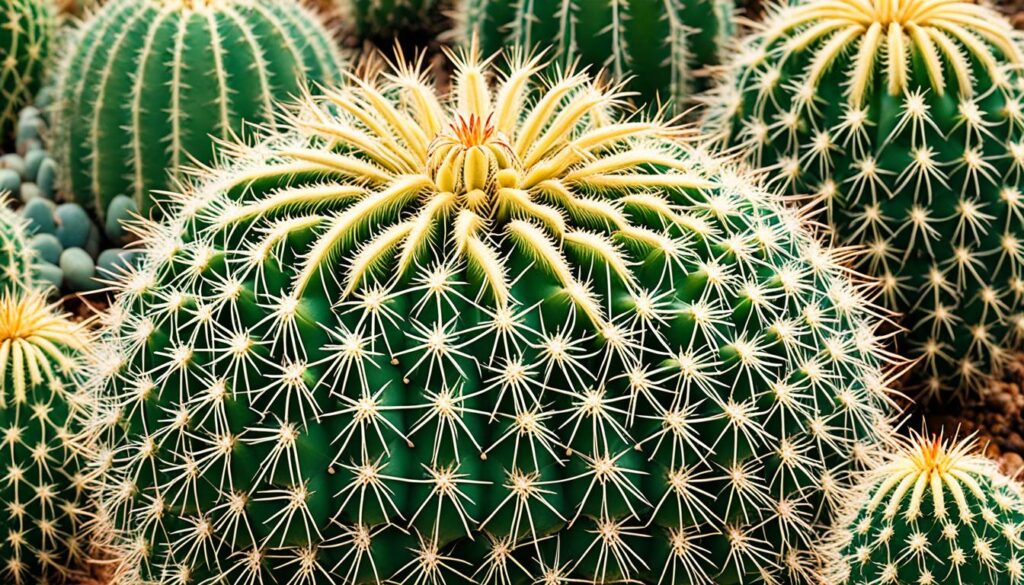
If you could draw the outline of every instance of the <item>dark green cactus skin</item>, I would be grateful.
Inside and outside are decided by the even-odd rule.
[[[0,582],[15,585],[56,585],[80,576],[93,543],[83,536],[92,518],[85,491],[84,458],[75,439],[84,405],[81,393],[82,345],[76,327],[64,318],[53,315],[41,296],[32,298],[34,318],[48,322],[35,338],[19,339],[5,335],[3,342],[3,398],[0,402]],[[18,351],[29,349],[39,353],[37,359],[46,361],[45,369],[53,375],[43,375],[33,381]],[[9,332],[12,302],[8,291],[0,301],[0,332]],[[27,383],[22,395],[15,387],[18,366]],[[27,319],[23,314],[14,318]]]
[[[66,190],[103,218],[110,201],[119,194],[134,197],[142,214],[153,215],[154,190],[175,190],[184,168],[213,162],[215,141],[253,134],[253,124],[275,125],[275,104],[292,100],[301,93],[304,83],[332,83],[339,79],[340,60],[334,41],[315,16],[295,2],[279,0],[238,1],[188,0],[112,0],[84,24],[76,47],[68,53],[59,81],[56,125],[66,171]]]
[[[382,43],[393,43],[395,39],[402,40],[402,37],[416,31],[422,31],[431,28],[440,17],[438,0],[340,0],[340,8],[343,27],[350,29],[358,38],[378,40]],[[387,44],[381,46],[387,48]]]
[[[907,352],[923,360],[908,383],[927,396],[965,396],[978,389],[992,375],[998,375],[1024,335],[1022,315],[1024,224],[1021,172],[1024,161],[1024,79],[998,47],[982,42],[1006,76],[1005,82],[994,83],[988,71],[971,58],[970,78],[959,79],[943,56],[944,93],[935,91],[917,46],[910,46],[906,87],[894,95],[888,88],[887,60],[877,57],[861,108],[852,107],[848,95],[862,33],[834,59],[811,89],[813,104],[806,100],[804,76],[832,36],[821,38],[783,59],[784,45],[806,29],[798,28],[765,43],[765,36],[753,36],[713,99],[705,129],[723,143],[742,147],[751,166],[768,169],[774,183],[790,194],[820,196],[828,209],[828,220],[838,244],[860,246],[867,250],[856,267],[880,280],[886,307],[903,315]],[[989,16],[995,30],[1009,29],[1009,24],[992,11]],[[952,44],[966,56],[973,52],[952,36]],[[908,113],[922,107],[927,115],[915,121]],[[785,22],[793,13],[782,11],[773,22]],[[957,84],[965,83],[973,97],[964,97]],[[920,160],[933,167],[926,174]],[[980,123],[966,121],[976,114]]]
[[[484,175],[487,201],[480,207],[423,157],[439,139],[414,134],[413,109],[424,104],[419,72],[404,72],[381,106],[337,119],[340,104],[371,104],[370,91],[359,87],[307,106],[295,119],[316,120],[321,131],[276,137],[210,177],[184,198],[171,223],[152,227],[141,269],[125,278],[103,333],[95,390],[103,407],[95,432],[110,454],[98,488],[143,579],[221,583],[326,579],[349,583],[471,583],[585,580],[594,582],[703,583],[797,582],[817,569],[813,542],[849,472],[889,436],[884,354],[858,288],[791,210],[720,161],[661,138],[630,138],[646,130],[615,124],[620,114],[596,100],[601,116],[582,116],[541,161]],[[350,295],[343,289],[363,253],[423,207],[460,192],[407,272],[387,253]],[[565,243],[552,239],[554,253],[592,294],[602,327],[584,310],[580,291],[543,266],[553,253],[538,242],[508,237],[529,225],[548,238],[538,219],[547,205],[566,221]],[[334,137],[345,127],[372,134],[388,162],[414,161],[385,180],[349,174],[345,155],[370,163],[377,155]],[[590,210],[526,189],[535,204],[513,213],[496,203],[516,184],[544,171],[557,175],[542,184],[591,201]],[[507,272],[509,305],[502,307],[469,252],[490,245]],[[515,114],[507,141],[493,143],[496,152],[528,161],[533,142],[512,148],[536,108]],[[576,78],[542,123],[544,129],[597,89]],[[596,171],[589,153],[562,173],[550,169],[566,155],[616,131],[626,134],[595,150]],[[476,242],[460,251],[461,219],[474,208],[489,218]],[[621,263],[573,244],[583,232],[614,241]],[[402,187],[405,201],[371,211],[365,206]],[[479,86],[458,76],[451,85],[468,92]],[[540,80],[529,79],[528,95],[544,95]],[[351,237],[330,236],[353,218]],[[334,253],[321,257],[323,237],[334,243]],[[299,287],[307,266],[315,268],[311,282]],[[360,124],[395,116],[391,125]],[[618,228],[602,219],[623,214]]]
[[[9,208],[6,194],[0,193],[0,268],[0,292],[17,290],[32,286],[34,279],[32,275],[33,253],[28,243],[23,220],[13,211]]]
[[[733,16],[735,6],[731,0],[593,0],[582,2],[563,0],[463,0],[457,15],[462,42],[467,45],[475,35],[486,55],[515,45],[530,50],[547,50],[546,56],[563,69],[577,62],[592,74],[604,69],[615,80],[629,79],[627,89],[638,93],[637,103],[669,102],[682,106],[689,97],[706,86],[706,77],[697,78],[698,72],[723,63],[735,32]]]
[[[0,145],[6,143],[14,129],[19,110],[29,103],[41,86],[52,49],[55,26],[54,8],[48,0],[0,0]]]
[[[830,572],[836,585],[865,585],[878,583],[952,585],[983,583],[993,585],[1011,585],[1019,582],[1024,575],[1024,543],[1024,498],[1020,484],[1000,474],[994,463],[979,459],[972,468],[965,469],[961,475],[938,484],[942,492],[943,509],[936,508],[934,493],[936,485],[926,478],[918,517],[908,520],[912,490],[890,510],[891,498],[882,499],[876,507],[871,507],[871,498],[877,494],[886,477],[880,474],[868,486],[867,496],[837,531],[839,554]],[[958,484],[963,498],[963,506],[956,500],[949,482]],[[887,486],[892,492],[896,486]]]

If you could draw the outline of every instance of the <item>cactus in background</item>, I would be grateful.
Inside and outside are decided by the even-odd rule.
[[[339,0],[338,5],[341,17],[340,21],[342,26],[361,39],[373,39],[390,46],[399,36],[403,37],[415,32],[425,32],[440,19],[438,0]]]
[[[332,83],[340,77],[340,60],[333,40],[315,16],[295,2],[280,0],[111,0],[84,24],[75,50],[69,51],[59,76],[55,126],[66,173],[66,190],[104,219],[109,205],[118,194],[134,197],[142,214],[153,213],[153,190],[173,188],[187,166],[212,162],[215,140],[253,134],[251,124],[276,125],[274,105],[300,95],[304,83]]]
[[[0,193],[0,268],[0,292],[28,288],[33,281],[33,254],[28,242],[23,220],[9,207],[8,197],[7,193]]]
[[[0,145],[7,140],[14,129],[18,111],[30,101],[41,85],[54,40],[55,20],[51,4],[46,0],[0,0]]]
[[[706,68],[719,65],[724,61],[734,33],[734,3],[730,0],[597,0],[587,2],[500,0],[460,0],[461,4],[456,14],[458,22],[455,32],[466,45],[476,36],[485,53],[495,53],[510,46],[519,46],[529,50],[552,50],[547,56],[563,69],[577,62],[588,67],[593,75],[603,68],[616,80],[629,80],[626,88],[639,94],[638,103],[672,100],[677,106],[703,85],[703,79],[695,78]]]
[[[79,568],[91,544],[81,537],[93,518],[83,493],[86,482],[80,472],[80,450],[74,439],[80,414],[86,403],[79,377],[82,366],[82,353],[88,341],[84,329],[50,307],[41,293],[24,291],[5,291],[0,298],[0,475],[0,581],[16,584],[47,584],[64,582]]]
[[[923,358],[917,379],[922,390],[931,395],[977,389],[990,373],[998,374],[1024,334],[1022,262],[1024,258],[1024,199],[1019,186],[1024,165],[1024,83],[1020,37],[1003,18],[988,8],[962,1],[888,0],[812,0],[774,10],[761,31],[752,36],[711,101],[707,130],[726,143],[742,146],[750,164],[770,169],[776,181],[795,194],[817,193],[828,205],[829,221],[839,242],[867,248],[859,266],[881,280],[886,306],[904,314],[911,350]]]
[[[452,95],[441,97],[422,68],[406,65],[361,77],[304,103],[290,118],[294,129],[225,153],[235,164],[206,174],[181,200],[170,222],[150,227],[141,266],[125,276],[103,330],[92,391],[100,407],[90,433],[100,445],[97,488],[140,577],[161,582],[314,582],[381,583],[620,581],[659,583],[796,579],[817,569],[814,542],[853,467],[866,462],[889,435],[888,355],[880,349],[872,311],[834,254],[805,231],[801,217],[729,165],[671,139],[680,130],[621,110],[622,97],[584,75],[568,74],[548,84],[538,61],[513,54],[500,72],[472,51],[456,59]]]
[[[1000,473],[995,463],[981,456],[973,440],[950,444],[938,439],[911,438],[880,467],[869,472],[834,532],[828,582],[836,585],[887,584],[916,584],[949,585],[971,584],[1008,585],[1020,583],[1024,575],[1024,497],[1021,486]]]

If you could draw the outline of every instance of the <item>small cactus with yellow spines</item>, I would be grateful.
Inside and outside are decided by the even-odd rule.
[[[984,385],[990,374],[998,375],[1024,335],[1021,299],[1024,292],[1024,200],[1020,177],[1024,166],[1024,81],[1019,70],[1024,62],[1020,33],[990,8],[960,0],[811,0],[775,8],[737,57],[710,102],[707,130],[725,144],[740,147],[750,165],[767,169],[777,185],[792,193],[819,196],[829,211],[829,222],[839,243],[867,249],[857,266],[880,280],[887,307],[904,314],[910,353],[922,360],[914,384],[929,396],[971,393]]]
[[[82,373],[89,336],[80,324],[75,324],[48,304],[41,292],[7,290],[0,294],[0,581],[19,585],[64,583],[81,571],[92,545],[84,536],[94,517],[86,492],[85,458],[77,438],[87,402],[82,383]]]
[[[868,472],[834,534],[832,563],[828,571],[828,583],[839,585],[900,584],[929,585],[1012,585],[1024,581],[1024,492],[1021,485],[1000,473],[995,463],[980,455],[977,443],[970,439],[958,442],[916,436],[907,440],[877,468]]]

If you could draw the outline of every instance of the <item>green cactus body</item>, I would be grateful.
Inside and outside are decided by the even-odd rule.
[[[0,488],[0,581],[19,585],[62,583],[80,569],[91,544],[82,535],[92,516],[86,503],[79,449],[74,440],[85,402],[79,378],[86,339],[81,328],[50,308],[41,293],[7,291],[0,296]]]
[[[893,584],[964,585],[968,584],[1009,585],[1019,583],[1024,579],[1024,495],[1019,484],[1002,475],[994,462],[974,453],[978,446],[972,441],[952,444],[915,437],[877,469],[870,471],[834,533],[834,557],[829,569],[830,583],[841,585]]]
[[[24,222],[9,206],[7,194],[0,193],[0,265],[2,269],[0,273],[0,291],[16,290],[28,287],[33,281],[32,269],[34,260],[32,251],[28,243]]]
[[[1024,257],[1024,199],[1019,188],[1024,157],[1024,113],[1021,88],[1019,36],[1002,17],[987,8],[964,2],[941,2],[934,7],[919,0],[813,1],[779,9],[748,43],[712,101],[707,130],[730,144],[742,145],[750,164],[768,169],[777,182],[794,194],[818,194],[828,205],[830,224],[839,243],[867,248],[859,267],[881,280],[887,307],[904,314],[911,350],[922,359],[917,379],[922,390],[932,395],[976,389],[990,372],[998,374],[1024,332],[1020,301],[1024,292],[1021,268]]]
[[[0,0],[0,144],[6,142],[14,129],[19,110],[30,102],[40,87],[51,52],[55,27],[55,18],[51,3],[45,0]]]
[[[358,37],[364,39],[374,39],[382,42],[391,42],[414,31],[423,31],[432,27],[439,17],[438,10],[439,4],[438,0],[340,0],[339,5],[342,25],[348,28]]]
[[[107,3],[83,25],[76,48],[69,52],[59,79],[55,123],[64,161],[66,189],[83,204],[93,208],[102,219],[110,202],[118,195],[133,196],[143,214],[152,214],[154,190],[171,189],[183,176],[183,168],[211,163],[216,141],[253,134],[252,124],[275,125],[275,104],[298,97],[305,83],[331,83],[339,78],[340,59],[330,35],[309,11],[294,2],[277,0],[116,0]]]
[[[456,61],[452,95],[440,96],[426,73],[410,65],[356,80],[300,106],[291,131],[230,152],[236,163],[210,175],[182,198],[170,224],[152,226],[141,267],[124,278],[102,337],[94,391],[103,406],[93,431],[105,447],[99,491],[143,577],[166,583],[320,582],[473,583],[550,581],[739,583],[759,579],[793,581],[815,570],[814,529],[827,517],[850,469],[867,460],[889,432],[886,366],[868,306],[833,255],[808,234],[799,215],[724,163],[670,139],[679,130],[620,110],[623,97],[580,74],[547,83],[538,61],[514,57],[499,71],[471,54]]]
[[[531,50],[550,50],[546,54],[555,64],[564,69],[576,63],[590,68],[592,74],[604,69],[615,80],[629,79],[627,89],[638,93],[637,103],[672,100],[678,105],[703,85],[694,76],[699,70],[718,65],[724,60],[734,32],[733,3],[729,0],[599,0],[586,2],[531,0],[464,0],[457,14],[460,34],[465,45],[477,38],[484,52],[489,54],[515,45]]]

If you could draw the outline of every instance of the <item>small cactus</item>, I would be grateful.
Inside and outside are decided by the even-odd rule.
[[[118,194],[134,198],[142,215],[153,215],[153,191],[168,189],[183,178],[183,168],[213,161],[215,141],[253,134],[252,124],[275,125],[275,103],[292,99],[302,92],[303,83],[331,83],[340,77],[340,58],[330,34],[311,12],[291,0],[110,0],[83,24],[76,47],[69,51],[59,75],[55,114],[56,139],[63,158],[65,190],[104,221],[108,206]]]
[[[995,463],[979,455],[976,441],[947,442],[942,439],[910,438],[880,466],[868,472],[835,530],[827,582],[834,585],[912,584],[917,585],[1017,585],[1024,579],[1024,494],[1020,485],[1000,473]]]
[[[904,314],[911,352],[922,360],[914,384],[929,396],[950,396],[976,390],[991,374],[998,375],[1024,335],[1021,300],[1024,296],[1024,195],[1020,189],[1024,157],[1024,85],[1021,37],[1002,16],[983,6],[959,0],[811,0],[775,8],[760,31],[750,37],[713,97],[706,129],[724,143],[739,146],[751,165],[768,169],[779,185],[793,194],[816,194],[828,208],[830,224],[839,243],[867,249],[858,266],[880,280],[887,307]]]
[[[41,85],[54,43],[55,27],[55,17],[51,3],[47,0],[0,0],[0,145],[7,141],[14,129],[19,110],[30,102]]]
[[[88,342],[84,329],[49,307],[42,293],[23,290],[0,292],[0,472],[0,581],[7,584],[52,584],[65,582],[79,570],[91,545],[83,536],[93,518],[84,493],[83,458],[75,439],[79,420],[86,404],[80,382],[83,354]]]
[[[590,0],[585,2],[501,0],[461,0],[456,15],[458,23],[454,32],[466,46],[476,37],[485,53],[495,53],[510,46],[518,46],[530,51],[544,49],[557,65],[565,68],[577,63],[590,68],[592,75],[603,69],[616,80],[628,80],[626,88],[639,94],[638,103],[672,100],[675,105],[685,104],[688,97],[704,86],[704,70],[722,64],[733,41],[735,3],[731,0]]]
[[[408,65],[366,74],[305,103],[289,118],[295,127],[254,147],[233,147],[230,167],[211,171],[182,196],[170,222],[149,227],[141,266],[123,277],[98,350],[93,392],[101,408],[90,431],[100,446],[98,489],[138,575],[161,583],[200,582],[490,583],[549,581],[672,583],[794,578],[817,569],[814,541],[850,472],[888,438],[887,356],[873,330],[879,323],[835,255],[806,232],[801,217],[726,163],[673,140],[679,130],[651,117],[622,111],[623,96],[584,75],[570,74],[548,83],[541,63],[514,53],[501,71],[472,52],[456,60],[451,96],[440,96],[425,71]]]
[[[10,208],[8,198],[5,193],[0,193],[0,292],[33,287],[33,267],[34,255],[29,244],[24,221]]]
[[[439,0],[338,0],[341,25],[360,39],[372,39],[389,45],[412,32],[420,32],[428,30],[441,17],[439,8],[441,3]]]

